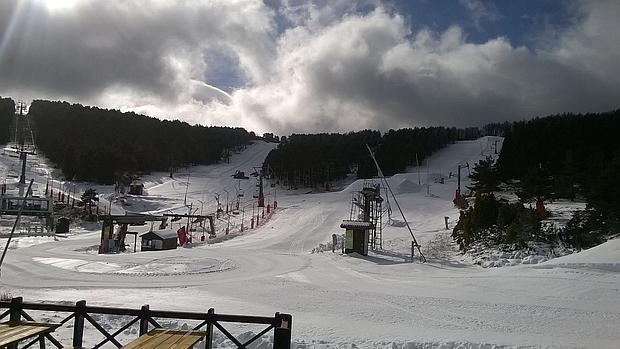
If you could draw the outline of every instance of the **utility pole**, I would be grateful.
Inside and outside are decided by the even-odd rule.
[[[418,158],[418,154],[416,152],[416,160],[418,176],[418,184],[421,185],[420,167],[420,166]]]
[[[190,183],[190,178],[191,172],[188,172],[188,178],[187,182],[186,187],[184,198],[184,205],[187,206],[187,198],[188,190]]]
[[[457,189],[455,195],[455,201],[459,199],[460,199],[461,193],[461,168],[468,168],[469,171],[469,165],[467,162],[466,165],[462,165],[460,164],[458,165],[457,182]]]
[[[240,229],[242,233],[244,230],[244,214],[245,208],[246,207],[242,206],[242,212],[241,227]]]
[[[217,205],[216,210],[216,218],[219,218],[220,210],[221,210],[220,195],[219,193],[215,193],[215,197]]]
[[[226,192],[226,212],[228,215],[229,209],[229,193],[226,189],[222,189]]]
[[[262,169],[259,173],[259,190],[258,203],[258,207],[265,207],[264,202],[263,183],[263,178]]]
[[[27,154],[24,148],[25,139],[24,130],[24,126],[20,122],[23,116],[23,111],[25,107],[23,102],[20,101],[17,106],[19,114],[15,117],[17,118],[16,125],[16,134],[18,137],[17,142],[18,140],[18,149],[22,163],[21,173],[20,177],[19,184],[25,185],[25,175]],[[19,126],[19,132],[17,131]]]

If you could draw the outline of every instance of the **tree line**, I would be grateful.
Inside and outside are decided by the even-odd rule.
[[[256,137],[242,128],[193,126],[185,122],[162,120],[130,112],[126,113],[118,111],[61,102],[34,100],[28,112],[35,130],[35,139],[39,150],[48,158],[61,168],[65,177],[71,179],[93,181],[101,183],[112,183],[120,177],[126,177],[128,173],[134,173],[156,171],[166,171],[183,166],[197,164],[210,164],[218,162],[230,149],[246,144]]]
[[[480,138],[481,132],[478,128],[461,129],[440,127],[430,127],[428,128],[407,128],[389,131],[382,135],[379,131],[367,130],[342,134],[337,133],[307,134],[294,134],[288,137],[282,137],[280,144],[266,158],[265,164],[281,184],[291,187],[311,187],[324,186],[327,190],[331,181],[343,179],[349,175],[354,175],[358,178],[370,178],[377,175],[377,171],[365,145],[371,146],[385,176],[389,176],[406,169],[407,166],[416,165],[416,160],[421,161],[434,152],[457,140]]]
[[[522,190],[519,194],[522,198],[537,197],[548,199],[581,197],[587,201],[587,210],[575,215],[568,225],[560,234],[562,239],[574,246],[586,248],[602,242],[606,237],[620,232],[620,191],[617,182],[620,177],[620,143],[617,139],[620,128],[620,110],[601,113],[573,114],[557,115],[514,123],[505,141],[497,164],[498,172],[503,180],[512,179],[520,180]]]
[[[14,101],[10,98],[4,98],[0,97],[0,144],[7,144],[10,140],[10,131],[12,123],[14,118],[15,112],[15,105]]]
[[[476,195],[474,206],[468,208],[465,202],[459,223],[452,234],[463,249],[475,241],[486,241],[523,244],[527,241],[544,241],[554,237],[576,248],[587,248],[603,242],[606,238],[620,232],[620,191],[617,182],[620,177],[620,144],[615,137],[620,129],[620,109],[612,112],[581,114],[563,114],[510,123],[489,125],[489,130],[500,131],[505,137],[500,155],[496,163],[489,159],[479,162],[472,175],[472,188]],[[587,209],[574,215],[565,228],[556,231],[542,232],[538,223],[545,215],[540,206],[544,201],[581,198],[587,202]],[[521,202],[511,203],[496,199],[493,195],[502,182],[515,189]],[[534,199],[538,202],[536,208],[526,208],[523,204]]]

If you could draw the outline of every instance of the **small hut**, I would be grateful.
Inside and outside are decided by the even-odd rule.
[[[56,224],[55,229],[56,234],[63,233],[68,233],[69,231],[70,223],[70,219],[65,217],[60,217],[62,218],[59,218]]]
[[[129,186],[129,194],[136,195],[143,195],[144,189],[144,184],[138,181],[133,181]]]
[[[172,230],[160,230],[158,231],[150,231],[141,235],[141,251],[147,251],[168,250],[177,248],[177,233]]]
[[[364,221],[344,220],[340,226],[340,227],[345,229],[345,253],[351,253],[356,252],[362,255],[367,255],[368,253],[369,231],[373,229],[374,225],[372,222]]]

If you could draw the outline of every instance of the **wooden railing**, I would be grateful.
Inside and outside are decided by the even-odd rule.
[[[50,303],[24,303],[21,296],[7,301],[0,301],[0,320],[9,317],[10,322],[29,321],[36,320],[25,311],[41,311],[63,313],[69,314],[60,321],[61,327],[69,324],[73,319],[72,347],[77,348],[83,348],[84,332],[84,326],[86,322],[90,323],[104,338],[92,348],[96,349],[110,343],[119,348],[124,345],[115,337],[138,323],[140,336],[149,332],[149,327],[162,328],[156,319],[169,319],[192,320],[201,321],[192,329],[197,330],[206,330],[207,336],[203,346],[208,349],[212,348],[214,327],[227,337],[235,345],[239,348],[246,348],[264,335],[273,330],[273,349],[290,349],[291,339],[292,315],[277,313],[272,317],[220,314],[216,314],[213,308],[209,309],[206,313],[150,310],[149,305],[143,305],[140,309],[87,306],[84,300],[79,301],[74,305],[66,305]],[[233,335],[223,326],[227,323],[246,324],[263,324],[268,326],[243,343]],[[120,320],[118,329],[111,333],[107,330],[93,318],[91,314],[120,315],[128,318],[127,322],[122,325]],[[51,333],[44,335],[46,339],[58,348],[64,347]],[[35,344],[39,339],[35,339],[21,347],[27,348]]]

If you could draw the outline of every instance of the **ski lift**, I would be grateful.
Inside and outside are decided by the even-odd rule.
[[[172,218],[171,221],[171,222],[175,222],[180,220],[183,218],[179,216],[176,216]]]
[[[232,176],[233,178],[238,179],[248,179],[250,178],[244,175],[246,174],[242,171],[237,170]]]
[[[201,217],[196,218],[193,222],[192,220],[192,223],[196,224],[194,223],[199,223],[203,221],[203,218]]]
[[[273,188],[277,186],[276,185],[275,183],[271,183],[270,186],[271,187]]]

